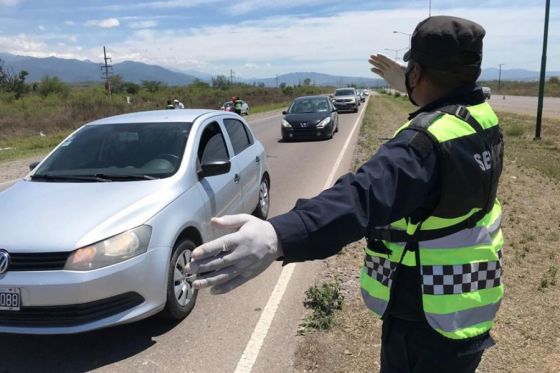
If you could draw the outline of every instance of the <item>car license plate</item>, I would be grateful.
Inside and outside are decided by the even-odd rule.
[[[19,288],[0,288],[0,310],[16,311],[20,310],[21,301],[20,290]]]

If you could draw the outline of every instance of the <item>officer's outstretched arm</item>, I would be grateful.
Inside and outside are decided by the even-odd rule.
[[[372,54],[368,61],[372,66],[371,71],[377,74],[387,81],[390,86],[395,89],[402,92],[406,92],[405,77],[406,66],[391,58],[383,54],[379,53],[380,54]]]
[[[227,292],[241,285],[262,272],[282,254],[276,233],[272,225],[268,222],[247,214],[229,215],[218,218],[212,218],[211,222],[215,227],[223,229],[237,229],[236,232],[226,235],[197,247],[192,254],[192,261],[189,266],[189,272],[194,273],[205,273],[194,281],[193,286],[198,289],[212,287],[212,293],[219,294]]]

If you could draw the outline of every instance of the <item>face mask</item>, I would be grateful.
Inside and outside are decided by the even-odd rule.
[[[418,106],[418,105],[412,97],[413,87],[411,87],[410,82],[409,75],[412,70],[413,70],[414,66],[413,64],[409,64],[409,66],[406,71],[405,74],[405,85],[407,90],[407,94],[410,101],[413,105]]]

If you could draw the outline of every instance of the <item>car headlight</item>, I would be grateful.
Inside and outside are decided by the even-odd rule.
[[[316,128],[323,128],[332,121],[330,116],[322,120],[321,120],[319,124],[317,124]]]
[[[288,121],[284,120],[282,122],[282,127],[287,128],[292,128],[291,124]]]
[[[152,228],[146,224],[130,230],[91,245],[78,249],[71,253],[66,262],[64,269],[82,271],[93,270],[121,262],[146,252],[149,244]]]

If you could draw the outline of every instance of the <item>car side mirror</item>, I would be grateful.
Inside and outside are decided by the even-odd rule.
[[[287,114],[287,111],[284,110],[283,112],[282,110],[282,114],[285,115]]]
[[[210,176],[214,176],[228,173],[231,168],[231,162],[228,160],[220,160],[208,162],[201,164],[197,171],[198,177],[202,178]]]
[[[335,107],[333,107],[332,110],[332,112],[336,112],[339,110]]]
[[[31,162],[33,163],[29,164],[29,170],[32,171],[35,169],[40,162],[41,161],[37,161],[35,162]]]

